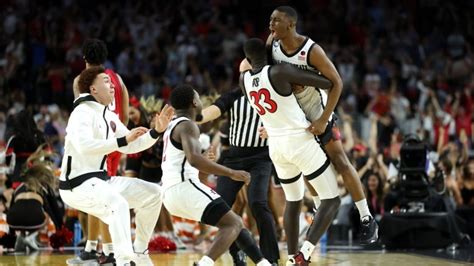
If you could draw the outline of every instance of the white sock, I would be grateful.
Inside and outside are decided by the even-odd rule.
[[[313,252],[315,247],[312,243],[308,241],[304,241],[304,242],[300,250],[302,253],[305,259],[308,260],[310,256],[311,256]]]
[[[319,209],[320,205],[321,205],[321,201],[319,197],[320,196],[314,196],[312,197],[314,202],[315,208],[316,210]]]
[[[199,262],[198,263],[199,266],[214,266],[214,262],[211,258],[207,256],[203,256]]]
[[[261,261],[256,264],[256,266],[271,266],[270,262],[268,260],[264,259],[261,260]]]
[[[103,243],[102,248],[103,252],[107,257],[110,253],[114,253],[113,248],[113,244],[111,243]]]
[[[87,252],[91,252],[93,250],[97,250],[97,248],[98,240],[88,240],[86,241],[85,250]]]
[[[361,221],[362,221],[364,216],[372,217],[372,216],[369,210],[368,204],[366,199],[362,199],[362,200],[355,202],[355,204],[359,212]]]

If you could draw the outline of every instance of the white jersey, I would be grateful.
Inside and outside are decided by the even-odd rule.
[[[272,54],[273,62],[277,64],[283,63],[287,63],[304,70],[309,70],[321,74],[315,67],[311,65],[309,61],[311,49],[315,43],[314,41],[307,37],[306,39],[299,49],[291,54],[285,52],[282,47],[279,40],[274,40],[272,43]],[[327,103],[327,94],[325,90],[309,86],[305,86],[305,89],[299,93],[295,93],[295,97],[306,115],[308,120],[313,121],[320,118]],[[330,121],[332,118],[332,114],[329,119]]]
[[[174,129],[179,123],[184,121],[188,121],[189,119],[185,117],[178,117],[173,120],[169,125],[163,136],[164,146],[163,150],[162,163],[161,165],[163,173],[162,180],[164,189],[187,180],[190,179],[199,180],[198,173],[199,175],[199,170],[191,166],[187,160],[181,144],[173,140],[171,136]]]
[[[253,73],[250,71],[244,72],[244,85],[247,97],[249,100],[252,106],[260,116],[269,136],[272,137],[287,136],[307,132],[306,129],[310,124],[295,98],[294,94],[284,95],[280,95],[273,87],[269,78],[269,71],[272,66],[265,66],[259,73]]]

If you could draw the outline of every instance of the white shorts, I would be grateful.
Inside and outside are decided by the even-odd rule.
[[[161,203],[162,191],[159,185],[135,178],[119,176],[114,176],[107,181],[97,178],[92,178],[86,181],[79,186],[71,190],[59,190],[60,195],[65,203],[74,208],[100,218],[104,222],[109,224],[113,218],[114,209],[110,206],[112,206],[120,201],[125,200],[131,210],[132,209],[144,207],[144,204],[159,204],[158,213],[161,208]]]
[[[269,138],[269,152],[279,178],[287,200],[290,201],[298,201],[302,199],[304,195],[304,180],[300,177],[301,173],[305,176],[312,180],[318,179],[319,186],[315,188],[321,199],[334,198],[337,194],[337,188],[336,175],[334,170],[330,163],[329,159],[311,133],[307,132],[301,134],[282,137],[273,137]],[[312,184],[315,182],[309,182]]]
[[[223,215],[227,213],[230,209],[216,192],[198,180],[192,179],[194,180],[188,179],[188,180],[172,186],[164,190],[163,202],[166,208],[172,215],[196,221],[199,221],[211,225],[215,225]]]

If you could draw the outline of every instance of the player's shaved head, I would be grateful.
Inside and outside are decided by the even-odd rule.
[[[257,38],[252,38],[248,40],[247,40],[244,45],[244,52],[246,57],[252,65],[252,62],[260,62],[264,60],[265,60],[266,54],[266,50],[264,42],[261,39]]]
[[[289,6],[280,6],[275,9],[275,10],[286,14],[294,23],[296,23],[298,19],[298,17],[297,13],[295,9]]]

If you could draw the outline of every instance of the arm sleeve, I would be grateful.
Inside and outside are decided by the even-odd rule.
[[[233,102],[242,96],[242,91],[238,88],[224,94],[214,102],[214,106],[215,104],[220,110],[222,114],[223,114],[232,108]]]

